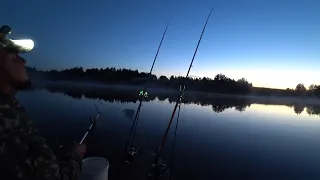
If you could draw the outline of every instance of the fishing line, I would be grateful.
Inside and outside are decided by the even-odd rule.
[[[183,82],[182,89],[180,85],[180,90],[179,95],[178,97],[172,113],[167,127],[164,134],[161,144],[161,145],[156,156],[152,165],[152,167],[148,175],[148,179],[160,179],[164,174],[166,170],[166,165],[163,163],[159,162],[159,160],[160,156],[165,144],[167,136],[169,132],[174,116],[179,104],[180,104],[185,88],[189,74],[199,46],[203,35],[206,28],[207,24],[212,12],[215,8],[214,6],[210,11],[204,26],[200,37],[198,42],[193,56],[187,73],[184,79],[183,78]]]

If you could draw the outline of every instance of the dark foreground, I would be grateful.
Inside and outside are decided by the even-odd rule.
[[[282,106],[260,105],[253,103],[244,106],[238,101],[233,103],[229,100],[224,101],[220,99],[219,103],[213,104],[208,103],[202,106],[191,103],[182,106],[173,162],[172,174],[174,179],[241,179],[278,180],[289,179],[320,179],[320,153],[320,142],[319,137],[320,120],[316,114],[317,109],[309,105],[309,110],[293,105]],[[89,116],[94,116],[96,112],[93,99],[88,99],[81,96],[77,99],[61,93],[53,93],[44,90],[40,91],[19,93],[18,98],[25,107],[41,134],[49,139],[52,144],[62,144],[74,140],[80,140],[89,124]],[[85,142],[88,146],[87,156],[98,156],[107,158],[110,163],[109,177],[114,180],[117,174],[121,158],[124,154],[124,145],[133,121],[123,113],[123,109],[137,109],[136,97],[119,97],[108,92],[109,101],[99,100],[97,104],[103,114]],[[158,147],[174,105],[168,98],[161,100],[156,98],[144,103],[139,122],[138,129],[137,145],[140,149],[140,153],[134,158],[134,163],[120,172],[124,179],[143,179],[147,176],[147,172],[151,165],[151,161]],[[162,157],[166,162],[170,162],[170,155],[172,151],[173,128],[172,128]]]

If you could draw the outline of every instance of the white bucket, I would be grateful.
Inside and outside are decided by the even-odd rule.
[[[80,174],[79,180],[108,180],[108,175],[109,163],[107,159],[99,157],[89,157],[82,160],[83,164],[82,166],[82,170]]]

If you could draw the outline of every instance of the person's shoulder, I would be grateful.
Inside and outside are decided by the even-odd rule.
[[[7,103],[0,103],[0,118],[3,119],[18,119],[17,112],[14,111],[14,107],[11,105]]]
[[[11,104],[4,103],[0,103],[0,131],[11,130],[18,130],[22,128],[26,125],[24,121],[22,120],[23,118],[24,117],[20,115]]]

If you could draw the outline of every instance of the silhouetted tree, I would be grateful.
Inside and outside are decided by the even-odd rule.
[[[300,93],[305,93],[306,92],[306,88],[305,88],[304,84],[300,83],[296,86],[295,92],[296,91]]]
[[[159,80],[164,81],[169,81],[169,79],[165,76],[161,76],[160,75]]]
[[[311,91],[312,92],[316,89],[316,85],[312,84],[311,84],[308,89],[308,91]]]

